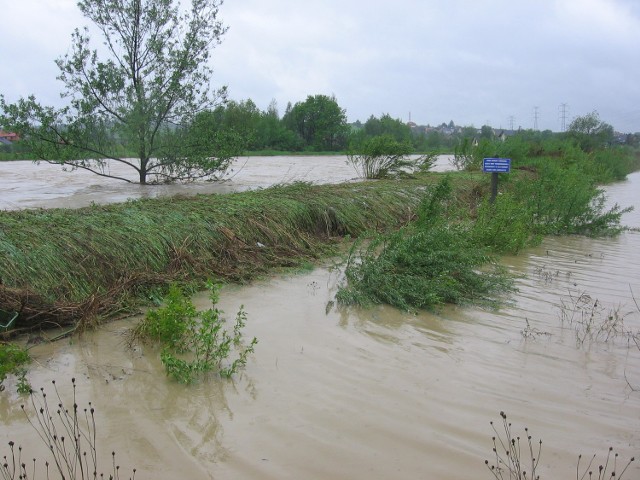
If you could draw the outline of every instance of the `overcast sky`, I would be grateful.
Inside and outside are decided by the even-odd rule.
[[[230,28],[221,45],[213,51],[214,86],[228,85],[232,100],[252,99],[263,111],[274,98],[282,115],[288,101],[294,103],[314,94],[335,95],[351,122],[387,113],[404,121],[435,125],[452,120],[461,125],[534,128],[536,111],[538,129],[560,130],[563,107],[567,126],[573,117],[597,110],[601,118],[623,132],[640,132],[640,0],[226,0],[221,9],[221,18]],[[0,0],[0,90],[10,101],[33,93],[44,103],[60,105],[61,84],[56,80],[57,70],[54,60],[68,52],[73,28],[88,24],[77,9],[75,0]]]

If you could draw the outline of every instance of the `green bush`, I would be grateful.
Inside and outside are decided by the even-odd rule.
[[[359,145],[355,151],[350,152],[347,156],[347,162],[352,165],[361,178],[372,179],[377,179],[397,175],[404,168],[413,166],[413,162],[408,158],[413,149],[410,144],[399,142],[389,135],[383,135],[370,138],[365,140]]]
[[[175,285],[171,287],[165,301],[165,306],[148,312],[145,318],[134,332],[134,338],[150,339],[162,346],[160,357],[168,375],[178,381],[186,384],[193,383],[199,376],[214,370],[224,377],[229,378],[246,364],[248,355],[253,352],[258,340],[254,337],[249,345],[244,345],[242,339],[242,330],[246,323],[246,314],[241,306],[231,333],[226,330],[222,311],[216,308],[219,298],[217,285],[209,283],[210,297],[213,307],[205,311],[197,311],[190,299]],[[235,354],[235,360],[228,359]]]
[[[24,348],[12,343],[0,343],[0,391],[4,390],[3,381],[10,375],[14,375],[18,377],[18,389],[19,393],[27,393],[31,390],[26,380],[26,370],[22,367],[30,361],[30,357],[27,350]]]
[[[531,207],[518,200],[513,193],[505,193],[498,196],[493,204],[485,199],[477,209],[477,216],[470,233],[474,243],[486,247],[495,252],[516,254],[523,249],[538,244],[542,237],[535,233],[535,227],[531,222],[532,215]]]
[[[513,188],[532,215],[531,223],[535,225],[536,233],[544,235],[575,234],[601,235],[618,233],[621,229],[620,220],[622,215],[632,209],[632,207],[624,209],[616,205],[612,208],[606,209],[606,198],[603,191],[596,186],[593,178],[588,176],[579,166],[563,167],[554,162],[549,161],[539,165],[537,179],[526,178],[516,182]]]
[[[424,197],[421,203],[417,221],[395,233],[384,236],[378,236],[362,251],[352,250],[345,272],[347,283],[338,288],[337,299],[339,303],[365,305],[384,303],[406,310],[431,308],[444,303],[462,304],[467,303],[494,304],[493,295],[511,289],[511,280],[504,270],[500,268],[486,249],[476,245],[465,224],[455,224],[446,220],[446,206],[451,197],[451,188],[447,178]]]

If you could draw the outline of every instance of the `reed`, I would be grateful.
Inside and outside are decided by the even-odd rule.
[[[21,312],[13,333],[49,325],[83,326],[107,315],[129,312],[137,302],[158,288],[164,289],[172,282],[201,284],[208,278],[242,282],[263,274],[273,268],[294,266],[335,252],[336,243],[345,236],[356,237],[370,230],[389,230],[409,221],[425,182],[407,180],[401,183],[394,181],[326,186],[315,186],[303,183],[235,194],[138,200],[116,205],[96,206],[74,210],[61,209],[0,212],[0,310]]]

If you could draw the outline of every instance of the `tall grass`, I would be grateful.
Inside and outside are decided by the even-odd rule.
[[[294,266],[303,261],[329,254],[338,239],[347,236],[355,237],[369,230],[394,228],[410,219],[424,183],[416,182],[383,182],[376,184],[314,186],[303,183],[238,194],[139,200],[116,205],[96,206],[75,210],[61,209],[0,212],[0,308],[7,311],[20,311],[16,330],[49,324],[71,325],[129,309],[133,300],[157,287],[164,287],[173,282],[200,282],[213,277],[225,280],[243,281],[265,273],[269,268]]]

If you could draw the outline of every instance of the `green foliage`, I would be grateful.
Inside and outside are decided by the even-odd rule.
[[[369,138],[381,136],[390,136],[397,142],[402,144],[411,143],[412,136],[410,127],[399,119],[394,119],[388,114],[383,114],[379,119],[373,115],[364,123],[364,132]]]
[[[72,45],[67,54],[56,61],[60,71],[58,78],[65,86],[62,96],[70,103],[58,109],[42,105],[32,96],[9,105],[0,95],[0,124],[6,129],[19,133],[28,148],[37,158],[88,170],[101,175],[112,176],[103,160],[110,159],[135,169],[140,183],[146,183],[150,176],[153,181],[187,180],[219,172],[227,165],[229,148],[216,150],[214,141],[204,156],[200,142],[194,145],[187,134],[195,113],[212,108],[226,96],[226,88],[210,92],[210,53],[227,30],[217,18],[221,0],[191,0],[191,8],[182,11],[175,0],[79,0],[78,6],[83,15],[97,26],[107,48],[100,52],[93,50],[88,29],[76,29],[72,35]],[[122,153],[134,151],[138,162],[131,162]]]
[[[592,163],[598,167],[600,174],[598,181],[602,183],[613,181],[619,181],[624,180],[629,173],[636,171],[640,168],[640,155],[629,148],[623,147],[599,149],[591,153],[590,156]]]
[[[286,112],[283,118],[283,122],[291,131],[295,132],[312,151],[334,151],[344,149],[346,145],[348,132],[346,111],[339,106],[335,97],[329,97],[325,95],[310,96],[303,102],[298,102]]]
[[[577,117],[571,122],[567,133],[568,137],[574,139],[584,151],[593,151],[594,149],[610,145],[613,141],[614,131],[612,126],[600,120],[598,113],[594,111],[586,115]]]
[[[538,165],[538,176],[534,179],[528,178],[517,181],[513,188],[531,213],[531,224],[535,229],[536,233],[545,235],[574,234],[600,235],[617,233],[621,230],[620,217],[634,207],[622,208],[617,205],[606,209],[606,198],[603,191],[596,186],[593,180],[578,166],[562,167],[551,160]]]
[[[213,371],[228,379],[246,364],[248,355],[253,352],[258,339],[254,338],[246,347],[242,340],[242,330],[246,324],[246,314],[241,306],[232,332],[227,331],[223,314],[216,306],[219,299],[218,293],[219,287],[210,282],[209,286],[212,308],[204,311],[198,311],[188,297],[175,285],[171,287],[166,298],[166,305],[155,310],[149,311],[141,324],[135,330],[136,338],[151,339],[162,346],[160,357],[168,375],[178,381],[187,384],[192,383],[199,377],[209,372]],[[235,353],[235,359],[228,361],[230,356]]]
[[[388,135],[383,135],[364,140],[357,150],[357,152],[350,152],[347,157],[347,163],[351,164],[361,178],[372,179],[377,179],[397,175],[404,168],[414,166],[408,156],[412,150],[411,144],[405,143],[400,143],[392,137]]]
[[[154,310],[149,310],[146,315],[145,319],[137,328],[137,333],[143,337],[147,337],[162,344],[171,345],[174,350],[180,352],[188,351],[188,345],[187,338],[189,335],[189,326],[192,325],[198,316],[198,312],[193,304],[190,300],[177,285],[173,284],[169,288],[168,292],[164,299],[164,306]]]
[[[26,372],[23,366],[30,361],[30,357],[26,349],[12,343],[0,343],[0,392],[4,389],[3,381],[10,375],[15,375],[18,379],[18,389],[19,393],[28,393],[30,389],[25,376]]]
[[[451,162],[456,170],[470,170],[477,169],[478,164],[477,160],[474,156],[473,148],[471,140],[468,138],[463,138],[455,147],[454,152],[454,156]]]
[[[503,176],[503,191],[497,198],[494,204],[484,201],[477,207],[475,223],[471,232],[476,242],[499,253],[516,253],[524,248],[537,244],[544,235],[584,234],[589,235],[614,235],[624,229],[620,224],[620,217],[633,207],[624,209],[616,205],[607,208],[604,192],[595,185],[595,178],[600,179],[609,175],[608,171],[600,172],[582,152],[577,153],[583,161],[575,162],[571,159],[576,150],[568,149],[569,154],[556,158],[539,157],[532,162],[529,156],[529,168],[535,168],[535,173],[515,177]]]
[[[377,237],[362,251],[352,250],[345,272],[347,284],[341,286],[336,297],[340,303],[366,305],[384,303],[406,310],[431,308],[443,303],[463,304],[468,303],[493,304],[495,294],[510,290],[511,282],[505,271],[498,266],[488,251],[474,243],[466,227],[448,222],[445,215],[447,202],[451,200],[450,182],[446,179],[426,194],[421,203],[417,221],[394,233]]]
[[[476,213],[476,218],[470,233],[473,242],[484,247],[488,247],[491,251],[499,253],[510,253],[515,254],[523,249],[538,244],[542,237],[537,234],[531,222],[532,214],[530,206],[518,200],[513,193],[505,193],[498,196],[492,205],[486,198],[479,206]]]
[[[469,168],[488,151],[513,154],[517,165],[523,172],[514,171],[513,179],[505,178],[502,187],[503,191],[493,204],[485,200],[477,205],[472,215],[462,213],[452,208],[451,188],[446,180],[428,193],[420,204],[416,221],[395,233],[376,236],[366,248],[351,251],[346,270],[346,284],[339,289],[337,299],[342,303],[370,304],[385,303],[404,309],[428,308],[441,303],[487,302],[497,292],[508,290],[509,280],[495,266],[491,253],[516,253],[527,247],[538,243],[543,235],[579,234],[592,235],[614,235],[624,229],[620,224],[621,216],[632,208],[607,207],[603,191],[597,187],[597,181],[611,176],[611,167],[594,162],[594,154],[588,154],[571,145],[534,144],[521,138],[505,142],[481,141],[475,153],[470,145],[462,145],[460,165]],[[634,162],[612,153],[606,156],[623,171]],[[553,157],[544,156],[552,151],[556,153]]]

